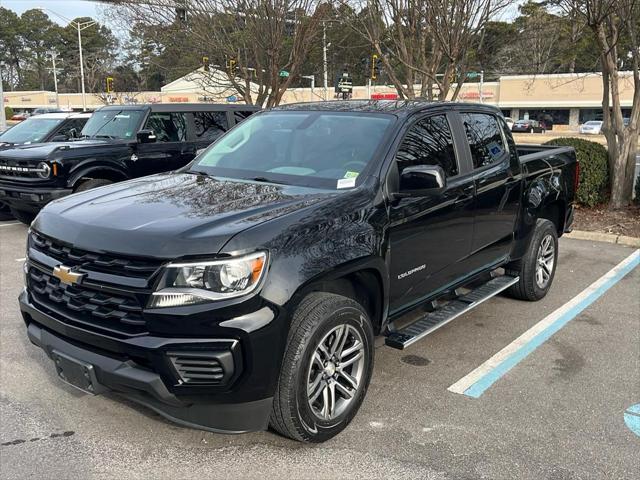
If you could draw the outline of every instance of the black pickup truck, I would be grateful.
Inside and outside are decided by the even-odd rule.
[[[250,105],[204,104],[175,103],[169,104],[114,105],[100,108],[93,114],[80,133],[79,141],[29,145],[0,152],[0,206],[8,206],[13,216],[25,223],[30,223],[42,206],[52,200],[77,192],[120,181],[181,168],[192,160],[200,149],[204,149],[223,133],[259,109]]]
[[[180,171],[110,185],[54,201],[42,210],[30,228],[25,268],[26,286],[19,299],[30,340],[48,353],[61,379],[95,395],[109,388],[182,424],[220,432],[247,432],[271,427],[285,436],[302,441],[326,441],[347,426],[363,401],[374,367],[374,335],[385,335],[387,345],[401,350],[502,290],[519,299],[540,300],[551,287],[557,262],[559,236],[570,229],[578,174],[575,152],[571,148],[517,147],[499,111],[489,106],[457,103],[340,101],[282,106],[253,116],[227,133]],[[414,321],[405,326],[412,311]]]

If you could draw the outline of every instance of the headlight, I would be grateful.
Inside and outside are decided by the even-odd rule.
[[[152,308],[171,307],[189,305],[237,297],[250,293],[258,286],[266,268],[267,258],[266,252],[257,252],[244,256],[227,258],[218,260],[186,263],[176,263],[167,265],[158,286],[157,291],[152,294],[148,306]]]
[[[49,177],[51,172],[51,168],[48,163],[44,162],[40,162],[37,167],[36,171],[38,176],[42,178],[47,178]]]

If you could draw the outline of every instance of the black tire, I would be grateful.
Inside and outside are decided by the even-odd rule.
[[[282,435],[299,441],[316,443],[326,441],[341,432],[350,422],[357,412],[365,396],[373,369],[374,350],[373,329],[367,313],[360,304],[349,298],[334,294],[321,292],[313,292],[303,299],[294,313],[273,404],[270,420],[270,426]],[[334,409],[342,400],[344,410],[331,419],[325,420],[319,417],[310,404],[307,390],[311,376],[315,370],[314,356],[321,342],[325,339],[338,339],[338,334],[331,333],[339,326],[353,328],[352,332],[357,332],[364,346],[357,351],[362,353],[362,363],[360,367],[360,379],[356,389],[351,389],[352,396],[349,402],[334,384],[333,389],[335,393]],[[316,392],[329,388],[321,385],[344,381],[336,369],[335,375],[325,380],[325,370],[316,371],[316,379],[322,376]],[[356,345],[355,341],[347,345]],[[354,372],[352,364],[351,369],[350,374]]]
[[[19,221],[27,225],[31,224],[37,215],[37,213],[20,210],[15,209],[11,207],[10,211],[13,216]]]
[[[510,287],[506,292],[511,296],[518,299],[530,301],[536,301],[542,299],[547,293],[553,281],[557,265],[558,249],[558,240],[556,226],[550,221],[546,219],[538,219],[529,246],[523,258],[509,265],[506,269],[506,273],[513,276],[519,276],[519,282]],[[536,279],[538,262],[538,256],[543,242],[550,236],[553,247],[553,264],[548,275],[548,279],[545,284],[541,286]]]
[[[104,179],[92,179],[81,182],[75,189],[74,192],[80,192],[89,190],[95,188],[113,183],[112,181]]]
[[[5,204],[0,204],[0,221],[12,220],[14,217],[11,213],[9,206]]]

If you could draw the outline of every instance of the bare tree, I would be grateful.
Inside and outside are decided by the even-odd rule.
[[[621,208],[629,204],[632,198],[633,180],[638,143],[640,108],[640,2],[636,0],[567,0],[560,3],[565,10],[573,9],[581,16],[582,20],[595,34],[600,51],[603,83],[602,107],[603,111],[603,125],[602,130],[606,138],[609,155],[609,166],[611,182],[611,195],[610,208],[615,209]],[[620,98],[621,74],[622,70],[631,70],[634,89],[631,113],[628,124],[625,125]]]
[[[212,64],[220,65],[212,73],[199,75],[199,81],[211,91],[232,90],[247,103],[271,106],[277,105],[293,80],[297,76],[318,32],[325,7],[316,0],[113,0],[130,23],[170,27],[178,22],[189,37],[194,48],[202,51],[203,56],[208,56]]]
[[[349,23],[367,39],[382,62],[386,72],[401,97],[406,98],[425,97],[429,99],[436,97],[442,100],[447,98],[454,83],[458,83],[451,96],[455,99],[468,72],[472,66],[474,50],[482,48],[482,32],[485,24],[511,2],[504,0],[343,0],[351,6],[354,13]],[[421,85],[418,93],[413,86],[417,83]]]

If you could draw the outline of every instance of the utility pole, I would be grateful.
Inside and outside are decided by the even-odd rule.
[[[82,101],[83,105],[83,111],[86,111],[86,105],[85,82],[83,60],[83,53],[82,46],[81,31],[92,26],[96,25],[98,22],[92,20],[85,22],[80,22],[73,20],[71,20],[64,16],[58,13],[46,8],[38,8],[42,11],[47,11],[59,17],[68,22],[77,29],[79,50],[80,69],[81,83]]]
[[[480,88],[479,97],[480,103],[483,103],[483,92],[484,76],[484,72],[482,69],[480,72]]]
[[[54,49],[46,51],[46,53],[51,56],[52,64],[52,69],[54,80],[54,86],[56,101],[56,108],[59,109],[60,107],[58,91],[57,74],[56,61],[57,57],[57,53]]]
[[[328,46],[326,40],[326,23],[324,20],[322,24],[323,26],[323,98],[326,102],[328,93],[328,79],[327,52]]]
[[[3,83],[2,70],[4,66],[4,62],[0,62],[0,132],[3,132],[6,128],[6,120],[4,100],[3,87]]]

